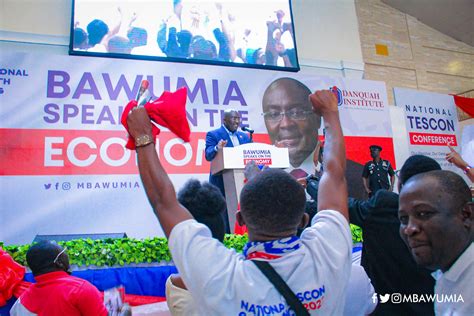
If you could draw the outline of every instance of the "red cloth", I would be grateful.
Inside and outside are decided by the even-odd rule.
[[[166,297],[152,296],[139,295],[129,294],[125,294],[124,297],[124,302],[128,303],[131,306],[136,306],[155,303],[160,302],[166,301]]]
[[[95,286],[85,280],[70,275],[63,271],[57,271],[35,276],[36,283],[31,286],[20,298],[22,305],[31,312],[38,315],[59,316],[66,315],[71,316],[78,315],[107,315],[107,311],[103,302],[102,296]]]
[[[248,232],[246,225],[240,226],[236,220],[234,227],[234,234],[239,235],[243,235]]]
[[[238,221],[236,219],[234,226],[234,234],[239,235],[245,235],[243,234],[248,233],[248,229],[247,229],[246,225],[239,225]],[[237,209],[238,210],[240,210],[240,204],[238,204]],[[248,179],[244,179],[244,183],[246,183]]]
[[[182,88],[173,93],[165,91],[158,99],[152,102],[148,102],[144,106],[150,116],[151,120],[162,126],[167,128],[185,142],[189,142],[190,138],[190,128],[187,120],[185,106],[186,108],[187,88]],[[128,132],[127,118],[130,111],[137,105],[137,101],[131,100],[125,108],[121,118],[121,122]],[[134,139],[130,136],[129,137],[126,148],[133,150],[135,149]],[[160,133],[160,129],[154,125],[153,126],[152,132],[154,139]]]
[[[25,268],[13,260],[10,255],[1,248],[0,249],[0,307],[5,305],[8,300],[14,295],[16,296],[20,294],[23,287],[23,280],[25,272]]]
[[[465,112],[472,118],[474,117],[474,98],[460,97],[462,96],[453,95],[456,106],[457,106]]]

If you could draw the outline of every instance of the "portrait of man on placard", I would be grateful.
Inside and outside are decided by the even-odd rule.
[[[285,77],[276,79],[265,89],[262,99],[262,110],[265,126],[272,144],[278,147],[283,147],[288,148],[289,152],[290,167],[286,170],[297,179],[321,171],[321,166],[318,162],[320,144],[318,130],[321,124],[321,117],[313,112],[311,104],[308,97],[312,92],[304,83],[292,78]],[[360,176],[364,167],[360,164],[351,160],[347,160],[346,180],[347,178],[349,196],[361,199],[365,197],[364,188]]]

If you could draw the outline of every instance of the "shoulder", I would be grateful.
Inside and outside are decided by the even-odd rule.
[[[79,295],[83,295],[85,294],[89,295],[91,294],[95,296],[100,296],[100,292],[99,291],[93,284],[88,281],[84,279],[72,276],[68,277],[68,281],[71,285],[75,285],[79,289]]]
[[[222,132],[223,128],[222,125],[220,128],[214,129],[207,132],[207,134],[218,134]]]
[[[223,127],[221,126],[220,128],[212,130],[207,132],[206,137],[214,138],[218,138],[220,139],[225,137],[226,133]]]
[[[361,170],[366,166],[359,163],[349,159],[347,159],[346,162],[346,169],[349,170]],[[365,164],[368,165],[369,162]]]
[[[345,243],[349,247],[352,243],[352,237],[348,222],[340,212],[332,210],[321,210],[313,218],[311,222],[311,226],[304,230],[301,236],[302,239],[310,239],[321,238],[320,240],[328,243],[329,244],[333,243],[339,245]]]

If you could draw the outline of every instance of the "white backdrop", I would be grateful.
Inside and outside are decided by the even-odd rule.
[[[341,95],[341,117],[347,139],[348,157],[361,163],[369,159],[367,147],[375,138],[384,148],[384,156],[393,160],[392,137],[385,85],[381,82],[322,77],[250,69],[98,58],[16,53],[7,53],[2,56],[1,78],[8,81],[1,82],[0,135],[0,216],[1,224],[0,239],[8,243],[28,243],[38,234],[126,232],[129,236],[139,238],[163,234],[146,199],[137,171],[134,153],[124,150],[126,134],[119,122],[120,114],[128,100],[134,98],[142,79],[149,79],[154,96],[159,96],[163,90],[174,90],[181,86],[188,86],[187,112],[192,132],[190,144],[184,144],[169,132],[163,130],[156,148],[174,183],[178,188],[190,177],[208,179],[209,165],[203,156],[205,132],[221,125],[220,113],[229,107],[241,111],[242,123],[255,129],[254,140],[264,142],[270,142],[261,115],[261,96],[268,85],[276,78],[291,76],[304,82],[311,90],[337,87]]]

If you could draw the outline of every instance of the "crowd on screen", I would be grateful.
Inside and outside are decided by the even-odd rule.
[[[248,39],[255,35],[253,30],[249,28],[242,29],[235,27],[236,18],[222,3],[216,3],[215,8],[216,14],[207,14],[195,7],[187,8],[192,22],[188,28],[183,28],[182,16],[183,8],[186,4],[179,0],[173,0],[173,6],[174,10],[173,14],[159,24],[156,38],[152,38],[152,31],[143,27],[133,26],[138,16],[134,13],[124,21],[122,10],[118,8],[120,18],[117,25],[110,26],[100,19],[95,19],[89,22],[85,29],[76,23],[73,34],[73,49],[97,53],[110,53],[179,58],[276,66],[296,68],[297,64],[294,43],[293,25],[285,19],[285,12],[281,10],[274,11],[274,17],[266,22],[267,34],[260,35],[267,41],[262,43],[262,47],[252,47]]]

